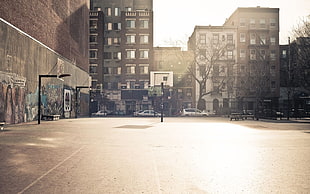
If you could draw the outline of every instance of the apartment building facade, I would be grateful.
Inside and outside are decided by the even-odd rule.
[[[228,18],[224,24],[224,26],[236,27],[237,29],[236,53],[237,65],[236,89],[237,91],[236,96],[238,99],[238,106],[239,110],[254,112],[266,115],[270,115],[272,110],[277,110],[280,90],[279,50],[279,9],[276,8],[251,7],[253,8],[239,8]]]
[[[149,72],[152,68],[153,54],[153,5],[152,0],[145,1],[137,0],[114,1],[110,0],[91,0],[91,10],[102,10],[104,17],[104,27],[103,31],[104,37],[102,44],[104,44],[103,51],[96,54],[103,56],[103,80],[96,83],[96,88],[102,88],[101,92],[106,95],[108,101],[105,105],[104,109],[111,111],[120,111],[124,114],[131,114],[142,107],[147,108],[152,104],[148,99]]]
[[[280,89],[279,110],[284,113],[284,117],[293,117],[297,118],[304,117],[308,117],[310,114],[310,85],[309,87],[310,80],[309,76],[310,72],[310,65],[309,61],[310,53],[310,37],[298,37],[293,41],[291,43],[289,38],[289,45],[280,45],[280,85]]]
[[[236,93],[235,87],[236,79],[235,81],[236,73],[236,54],[237,28],[233,27],[219,26],[196,26],[193,33],[189,39],[188,44],[188,48],[194,52],[194,65],[192,68],[192,73],[195,79],[197,80],[194,88],[195,92],[194,101],[199,109],[203,109],[210,113],[223,114],[227,113],[231,107],[235,109]]]
[[[205,61],[213,68],[210,68],[205,86],[201,88],[201,84],[196,84],[196,105],[203,95],[206,105],[206,110],[210,110],[221,113],[236,112],[245,112],[266,115],[271,115],[273,109],[277,111],[280,91],[279,50],[279,8],[269,8],[253,7],[251,8],[237,8],[235,12],[227,19],[223,26],[206,26],[196,27],[192,35],[189,40],[189,48],[195,51],[196,76],[202,79],[199,70]],[[208,56],[208,54],[220,49],[221,46],[222,52],[221,56]],[[210,45],[213,51],[205,53]]]

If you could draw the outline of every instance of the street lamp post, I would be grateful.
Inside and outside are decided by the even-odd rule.
[[[161,82],[161,122],[163,122],[163,116],[164,102],[164,84],[165,83]]]
[[[88,86],[76,86],[76,96],[75,101],[76,99],[75,103],[76,101],[75,112],[75,118],[78,118],[78,95],[79,89],[84,88],[91,88]]]
[[[57,76],[59,75],[39,75],[39,80],[38,87],[39,85],[38,92],[38,124],[40,124],[41,118],[41,83],[42,78],[57,78],[62,79],[60,78],[71,76],[71,74],[60,74],[62,75]]]

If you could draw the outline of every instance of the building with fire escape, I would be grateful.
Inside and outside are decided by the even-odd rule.
[[[104,18],[103,23],[103,41],[97,44],[103,45],[103,50],[98,50],[97,57],[103,57],[102,64],[97,66],[102,66],[103,74],[102,79],[95,83],[93,87],[99,89],[102,96],[102,106],[98,108],[125,114],[130,114],[139,109],[146,109],[150,107],[151,103],[148,97],[149,77],[149,73],[152,68],[153,54],[153,4],[152,0],[145,1],[137,0],[126,0],[122,1],[108,0],[91,0],[91,10],[97,11],[102,9]]]
[[[272,114],[272,110],[278,109],[278,104],[280,88],[279,65],[279,8],[272,8],[254,7],[252,8],[238,8],[227,20],[224,25],[225,26],[237,27],[237,67],[236,88],[237,92],[236,96],[239,110],[254,112],[267,116]]]
[[[277,110],[280,90],[279,67],[279,8],[273,8],[251,7],[253,8],[237,8],[235,12],[227,19],[223,26],[196,26],[194,31],[188,42],[190,49],[194,51],[195,55],[195,65],[196,76],[201,80],[206,79],[204,85],[196,84],[196,105],[200,102],[204,101],[205,105],[204,109],[222,113],[237,112],[259,113],[266,116],[271,115],[273,110]],[[203,68],[205,77],[203,78],[202,71]],[[205,64],[207,64],[208,70]]]

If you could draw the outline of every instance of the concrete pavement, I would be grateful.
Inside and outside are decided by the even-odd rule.
[[[4,132],[0,132],[0,193],[273,193],[306,193],[310,192],[310,129],[309,122],[264,121],[231,121],[227,118],[165,118],[164,123],[160,123],[160,118],[84,118],[44,122],[40,125],[31,123],[7,126]]]

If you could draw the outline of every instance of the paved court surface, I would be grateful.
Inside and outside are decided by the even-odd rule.
[[[4,132],[0,132],[0,193],[172,193],[310,193],[310,124],[307,120],[295,122],[279,121],[231,121],[227,118],[165,118],[162,124],[159,118],[132,118],[89,118],[44,122],[40,125],[33,123],[7,126]]]

